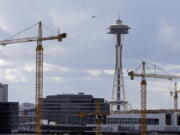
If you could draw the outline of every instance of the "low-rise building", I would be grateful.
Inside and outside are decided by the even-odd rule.
[[[105,102],[106,101],[102,98],[95,98],[91,95],[86,94],[82,93],[77,93],[79,94],[69,94],[53,95],[47,96],[47,97],[43,99],[43,118],[57,123],[58,124],[65,124],[80,125],[91,124],[95,123],[96,116],[94,115],[84,117],[80,117],[80,113],[84,113],[89,114],[93,112],[96,112],[97,106],[97,101],[99,102],[100,108],[99,106],[100,111],[105,112],[109,112],[109,107],[110,109],[109,103]]]

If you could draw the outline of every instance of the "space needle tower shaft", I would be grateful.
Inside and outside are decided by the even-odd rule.
[[[114,34],[116,37],[116,61],[114,78],[113,85],[113,89],[111,105],[111,109],[112,111],[114,110],[116,111],[125,110],[128,102],[126,101],[125,92],[124,83],[123,72],[122,59],[122,55],[123,43],[124,35],[129,33],[128,32],[128,31],[130,28],[129,26],[125,25],[122,24],[122,20],[117,20],[116,24],[110,26],[109,29],[109,34]]]

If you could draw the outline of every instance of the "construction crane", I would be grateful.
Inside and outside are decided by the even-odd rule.
[[[141,135],[146,135],[147,127],[146,121],[146,117],[147,101],[147,85],[146,78],[152,78],[169,79],[169,80],[176,79],[180,79],[180,76],[175,76],[167,74],[166,75],[160,74],[155,73],[157,72],[151,73],[146,73],[146,64],[148,64],[144,61],[143,60],[141,67],[142,65],[142,73],[137,73],[133,71],[131,71],[127,74],[131,77],[131,80],[134,80],[134,77],[140,77],[142,78],[141,83],[141,122],[140,131]],[[157,68],[159,68],[155,65],[152,65]]]
[[[81,112],[77,114],[69,115],[72,116],[80,116],[78,117],[83,118],[89,116],[96,116],[96,135],[102,135],[102,129],[101,125],[104,120],[105,116],[109,115],[110,113],[109,112],[105,112],[101,111],[101,105],[99,101],[96,101],[96,111],[91,113],[87,113]]]
[[[42,41],[50,40],[54,40],[57,39],[58,41],[62,41],[62,39],[66,37],[66,33],[59,34],[55,36],[43,37],[42,34],[42,24],[40,21],[38,24],[38,36],[36,37],[32,37],[16,39],[11,39],[0,41],[0,45],[6,46],[6,45],[18,43],[29,42],[37,41],[36,54],[36,90],[35,94],[36,114],[35,127],[36,135],[42,135],[42,108],[43,90],[43,50]]]
[[[96,135],[102,135],[102,131],[101,124],[102,121],[101,116],[102,114],[100,108],[100,102],[97,101],[96,104],[96,113],[95,114],[97,118],[96,119]]]
[[[96,116],[96,135],[102,135],[102,129],[101,125],[104,120],[104,117],[107,115],[109,115],[109,112],[103,112],[101,111],[100,102],[98,101],[96,101],[96,111],[91,113],[80,113],[79,117],[80,115],[80,117],[91,116]]]
[[[175,81],[175,87],[174,91],[170,91],[170,95],[173,96],[174,94],[174,110],[176,111],[178,108],[178,93],[180,93],[180,90],[177,90],[177,83]]]

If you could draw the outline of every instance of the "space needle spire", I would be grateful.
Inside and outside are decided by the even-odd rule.
[[[128,34],[130,27],[128,25],[124,25],[122,21],[123,20],[118,19],[116,22],[116,24],[110,26],[109,29],[109,33],[107,34],[114,34],[116,37],[116,53],[115,70],[113,84],[112,101],[110,102],[111,106],[111,110],[113,111],[117,111],[126,110],[126,109],[128,102],[127,103],[125,95],[124,80],[123,74],[122,57],[122,53],[123,45],[124,35],[127,34]]]

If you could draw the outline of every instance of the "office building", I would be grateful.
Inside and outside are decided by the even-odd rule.
[[[93,112],[96,112],[97,102],[98,100],[100,107],[100,111],[105,112],[109,112],[110,107],[109,104],[110,103],[105,102],[103,98],[95,98],[91,95],[88,95],[83,93],[80,93],[76,94],[67,94],[55,95],[47,96],[47,97],[43,99],[43,119],[47,119],[48,121],[52,121],[57,123],[58,124],[65,124],[80,125],[91,124],[95,123],[96,116],[92,115],[91,116],[79,117],[80,113],[84,113],[89,114]]]
[[[18,130],[18,126],[19,126],[18,122],[19,118],[19,106],[17,102],[0,102],[0,134],[4,133],[8,133],[17,132]]]
[[[8,86],[9,85],[5,84],[0,83],[0,102],[8,102]]]

